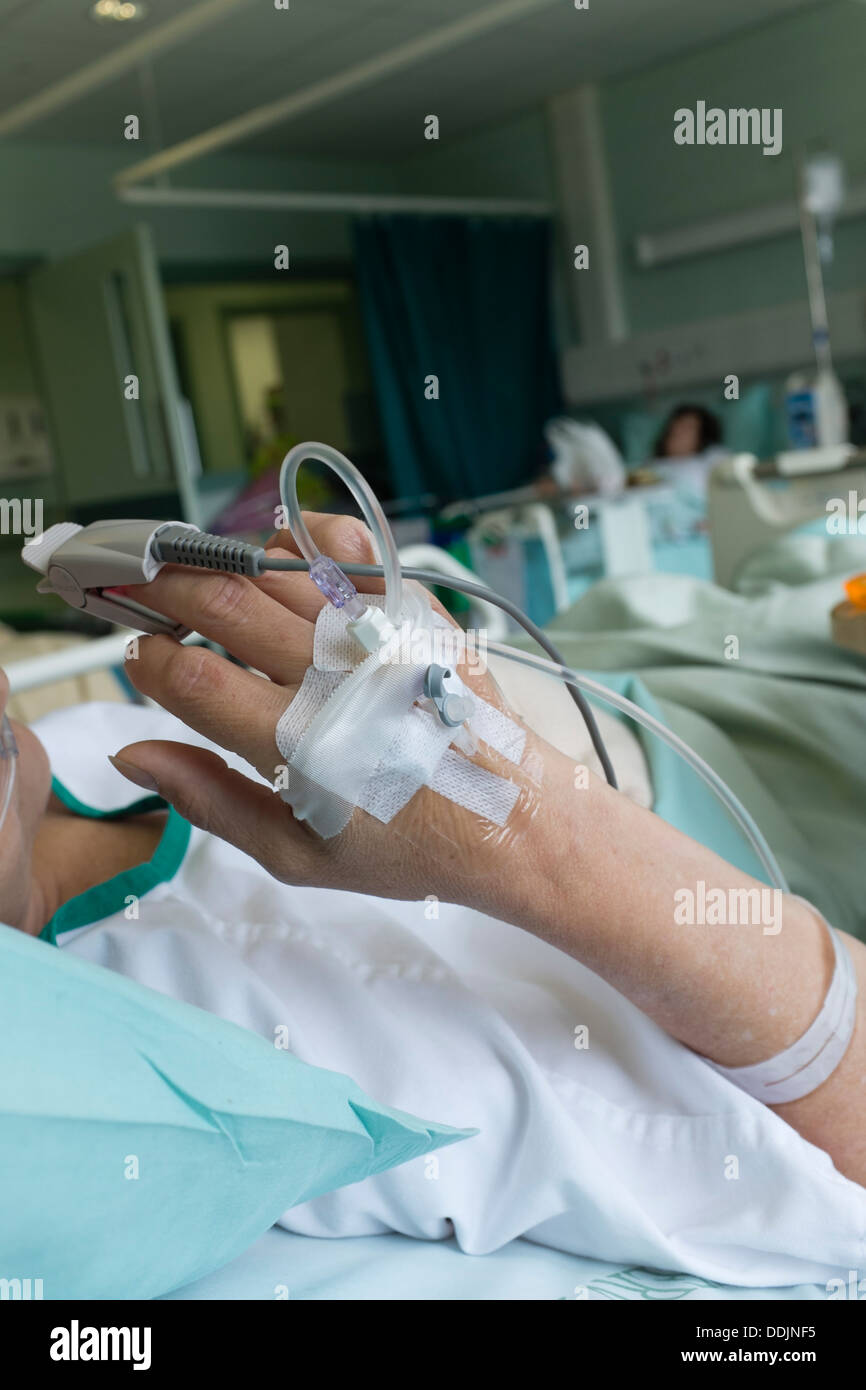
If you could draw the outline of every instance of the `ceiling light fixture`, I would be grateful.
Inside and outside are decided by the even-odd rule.
[[[126,21],[139,20],[145,17],[147,6],[139,0],[96,0],[90,11],[91,18],[99,22],[110,21]]]

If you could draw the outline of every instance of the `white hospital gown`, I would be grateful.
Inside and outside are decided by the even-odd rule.
[[[746,1286],[825,1281],[866,1265],[866,1191],[838,1174],[830,1160],[761,1104],[739,1091],[581,964],[516,928],[456,906],[401,902],[277,884],[254,860],[194,829],[182,864],[141,899],[136,920],[123,911],[58,936],[60,947],[279,1041],[307,1062],[349,1074],[377,1101],[444,1124],[479,1128],[476,1137],[285,1212],[283,1226],[312,1236],[355,1236],[394,1231],[429,1240],[455,1235],[464,1251],[484,1255],[518,1236],[583,1255],[693,1273]],[[51,715],[37,725],[59,780],[87,805],[110,810],[136,799],[105,757],[128,742],[153,736],[203,743],[162,711],[117,705],[88,706]]]

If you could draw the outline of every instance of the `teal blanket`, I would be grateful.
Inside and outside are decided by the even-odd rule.
[[[727,780],[763,829],[793,890],[814,902],[833,923],[866,941],[866,660],[831,643],[829,611],[843,596],[841,576],[866,570],[866,540],[836,541],[800,537],[767,550],[737,594],[686,576],[659,574],[601,582],[548,626],[568,662],[580,671],[599,673],[600,678],[655,711]],[[649,735],[644,741],[650,761],[658,812],[743,867],[758,873],[753,855],[693,773]],[[612,681],[610,672],[630,673]]]

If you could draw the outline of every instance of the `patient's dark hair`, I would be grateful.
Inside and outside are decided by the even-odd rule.
[[[675,422],[688,415],[696,416],[699,423],[699,452],[721,442],[722,438],[721,424],[717,416],[703,406],[695,404],[683,404],[672,410],[657,438],[654,449],[654,457],[659,458],[664,457],[670,431]]]

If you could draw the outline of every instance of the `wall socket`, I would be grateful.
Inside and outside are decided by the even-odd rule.
[[[52,471],[53,459],[46,417],[41,401],[34,395],[0,395],[0,479],[6,480],[27,479],[46,475]]]

